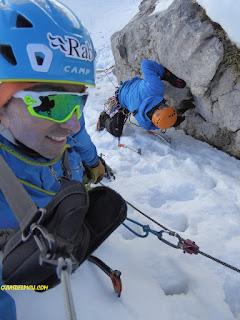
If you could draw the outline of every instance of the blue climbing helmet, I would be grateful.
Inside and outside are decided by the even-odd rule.
[[[0,82],[12,82],[16,81],[31,82],[44,82],[67,83],[87,85],[95,85],[95,52],[91,37],[80,21],[66,6],[55,0],[0,0]]]

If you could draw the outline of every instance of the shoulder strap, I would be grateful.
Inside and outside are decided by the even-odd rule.
[[[31,198],[18,179],[1,155],[0,156],[0,188],[2,191],[4,196],[13,212],[19,223],[21,231],[24,231],[32,222],[36,218],[36,214],[40,211],[39,210],[36,205]]]
[[[2,191],[5,198],[19,223],[21,231],[26,238],[27,233],[28,235],[30,225],[43,217],[44,211],[41,211],[33,201],[14,173],[0,154],[0,188]],[[63,156],[62,162],[63,176],[61,180],[71,180],[72,178],[70,163],[67,149],[66,149]]]

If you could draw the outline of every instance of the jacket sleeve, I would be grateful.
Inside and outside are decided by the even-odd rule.
[[[80,131],[74,135],[73,134],[73,138],[77,141],[77,146],[75,146],[76,149],[79,153],[82,160],[83,164],[90,166],[94,164],[98,161],[98,157],[96,148],[86,130],[84,116],[82,115],[80,119]]]
[[[161,81],[158,77],[162,78],[164,71],[164,67],[156,62],[151,60],[146,60],[146,59],[141,62],[142,73],[145,81],[150,82],[157,82]]]

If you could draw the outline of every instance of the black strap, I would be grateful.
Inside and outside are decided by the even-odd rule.
[[[132,113],[134,117],[138,112],[138,109],[136,111],[135,109]]]
[[[72,180],[72,175],[70,163],[68,154],[68,150],[66,149],[63,155],[62,162],[61,166],[63,170],[63,179],[70,180]]]

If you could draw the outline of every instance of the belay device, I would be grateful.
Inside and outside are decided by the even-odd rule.
[[[127,209],[126,204],[122,197],[112,189],[105,187],[97,187],[87,193],[83,184],[77,181],[71,180],[71,171],[67,151],[65,151],[62,164],[64,175],[61,179],[61,188],[52,199],[45,208],[40,209],[36,206],[14,174],[0,155],[1,174],[0,187],[19,223],[20,227],[9,239],[4,250],[2,264],[2,279],[5,284],[47,285],[51,288],[57,285],[60,281],[56,271],[60,264],[62,268],[70,268],[72,273],[84,261],[88,258],[91,254],[126,218]]]

